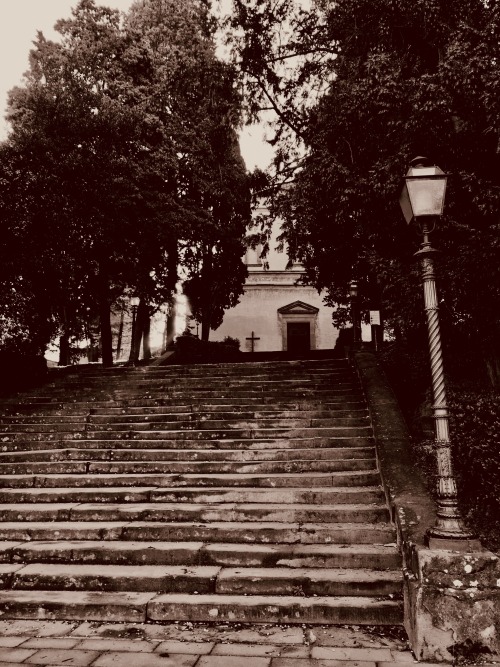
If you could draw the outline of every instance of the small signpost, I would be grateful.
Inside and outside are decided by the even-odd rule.
[[[370,321],[372,333],[372,339],[374,346],[375,351],[378,351],[378,347],[379,341],[378,342],[379,332],[379,328],[381,323],[380,312],[379,310],[370,310]]]
[[[260,337],[256,337],[254,333],[254,331],[251,332],[251,337],[246,337],[246,341],[247,340],[251,341],[251,351],[252,353],[256,350],[254,348],[255,344],[255,340],[256,341],[260,340]]]

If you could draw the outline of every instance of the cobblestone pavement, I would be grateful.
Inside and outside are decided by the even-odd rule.
[[[417,664],[423,667],[431,663],[417,663],[410,652],[402,628],[381,628],[358,626],[319,627],[315,626],[275,626],[257,625],[251,626],[207,625],[187,623],[173,623],[165,625],[130,624],[107,624],[92,622],[28,621],[0,621],[0,667],[10,667],[22,665],[113,667],[393,667]]]

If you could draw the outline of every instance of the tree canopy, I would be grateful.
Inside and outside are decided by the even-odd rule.
[[[82,337],[89,322],[99,314],[104,361],[111,362],[109,310],[114,300],[125,293],[137,293],[148,305],[150,311],[169,298],[177,279],[177,259],[183,255],[178,250],[206,240],[215,244],[212,228],[219,228],[219,236],[237,243],[249,218],[248,191],[245,168],[234,146],[235,130],[240,122],[241,104],[235,68],[215,57],[214,22],[206,3],[201,0],[180,3],[169,0],[143,0],[134,3],[126,16],[88,0],[80,0],[70,17],[55,24],[61,40],[52,42],[37,34],[24,84],[10,93],[8,116],[12,131],[1,148],[4,158],[1,168],[2,227],[3,284],[15,286],[18,304],[4,316],[10,327],[23,326],[29,339],[36,337],[30,322],[30,304],[47,325],[38,329],[40,350],[56,332]],[[18,247],[13,260],[13,241]]]
[[[425,155],[450,174],[444,218],[434,234],[435,243],[443,252],[439,262],[440,291],[444,301],[444,318],[456,340],[481,348],[498,373],[498,345],[500,298],[499,261],[500,147],[499,88],[500,9],[497,1],[391,0],[318,0],[309,7],[293,0],[269,1],[233,0],[234,52],[253,94],[251,110],[254,114],[271,107],[278,112],[273,140],[277,147],[270,212],[284,220],[283,235],[293,259],[304,263],[307,281],[326,292],[329,302],[339,304],[335,317],[338,324],[349,319],[346,309],[349,280],[358,279],[365,306],[381,303],[388,325],[409,338],[423,321],[418,271],[411,256],[418,246],[418,236],[404,224],[398,201],[408,162],[417,155]]]

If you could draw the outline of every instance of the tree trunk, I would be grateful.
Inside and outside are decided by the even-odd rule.
[[[100,331],[102,354],[102,362],[104,366],[113,366],[112,336],[110,306],[109,283],[106,273],[101,267],[99,278],[99,291],[98,295],[100,326]]]
[[[204,318],[201,324],[201,340],[206,341],[210,340],[209,339],[209,335],[210,331],[209,321],[206,320],[208,319],[204,317]]]
[[[211,317],[210,289],[212,277],[212,257],[210,247],[204,253],[202,269],[203,285],[202,308],[201,313],[202,317],[201,326],[201,340],[205,341],[209,340]]]
[[[66,333],[62,333],[60,337],[59,348],[59,355],[58,366],[66,366],[70,364],[70,348],[69,335]]]
[[[122,342],[123,335],[124,319],[124,309],[122,306],[120,313],[120,322],[119,327],[117,344],[116,353],[116,360],[120,359],[121,354]]]
[[[134,364],[139,360],[141,344],[146,328],[146,323],[149,319],[148,307],[141,297],[137,311],[133,341],[134,344],[133,359]]]
[[[175,330],[176,308],[175,296],[173,297],[166,319],[164,349],[165,351],[172,344],[175,336]]]
[[[151,359],[150,334],[151,320],[149,314],[150,313],[146,313],[144,322],[143,333],[143,359],[147,360]]]

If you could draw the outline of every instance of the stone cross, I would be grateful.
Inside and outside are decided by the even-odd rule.
[[[256,341],[260,340],[260,337],[255,337],[254,331],[251,332],[251,337],[247,337],[246,340],[250,340],[251,342],[251,350],[252,354],[255,350],[254,349],[255,340]]]

